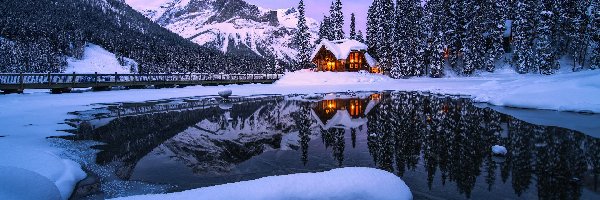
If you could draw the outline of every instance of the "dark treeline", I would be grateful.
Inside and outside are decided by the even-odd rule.
[[[382,69],[394,78],[416,76],[443,77],[447,68],[460,75],[471,75],[477,70],[494,71],[498,62],[509,63],[518,73],[530,73],[553,74],[558,70],[561,57],[565,56],[573,62],[564,64],[576,71],[586,68],[600,68],[600,12],[598,0],[485,0],[481,1],[463,0],[428,0],[423,6],[421,0],[374,0],[368,11],[366,38],[370,55],[377,58]],[[344,24],[341,12],[341,0],[333,0],[330,16],[325,16],[319,32],[319,41],[324,38],[332,40],[344,38],[341,28]],[[362,34],[357,37],[352,21],[350,38],[362,41]]]
[[[199,46],[167,30],[152,22],[120,0],[97,1],[93,0],[41,0],[31,1],[7,0],[0,3],[0,72],[61,72],[67,64],[66,57],[82,58],[86,42],[96,44],[116,54],[118,60],[124,60],[123,57],[131,58],[140,64],[137,70],[141,73],[182,73],[189,72],[264,73],[273,71],[275,63],[259,57],[248,54],[224,55],[219,51]]]

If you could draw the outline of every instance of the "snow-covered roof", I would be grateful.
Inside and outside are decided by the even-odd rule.
[[[325,39],[323,39],[320,44],[316,46],[311,56],[311,61],[315,58],[321,48],[324,47],[332,53],[333,53],[337,60],[347,59],[349,55],[352,51],[362,51],[362,50],[366,51],[369,47],[367,45],[356,40],[347,39],[330,41]],[[369,54],[365,52],[366,59],[369,66],[376,66],[376,60],[369,55]]]

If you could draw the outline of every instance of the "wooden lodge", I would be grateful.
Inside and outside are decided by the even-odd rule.
[[[311,59],[316,67],[316,71],[352,72],[355,72],[363,70],[373,73],[380,73],[381,71],[377,64],[376,60],[367,53],[367,45],[355,40],[349,40],[349,39],[330,41],[325,39],[314,49]]]

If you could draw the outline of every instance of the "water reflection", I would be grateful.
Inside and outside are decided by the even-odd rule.
[[[332,94],[321,100],[306,100],[297,96],[283,97],[278,96],[238,99],[226,104],[217,99],[209,98],[176,102],[169,101],[160,103],[110,107],[104,114],[98,115],[99,111],[79,113],[84,120],[79,123],[76,138],[105,142],[97,156],[97,164],[113,164],[117,166],[115,173],[120,179],[179,184],[195,187],[252,179],[264,176],[311,171],[320,171],[343,166],[360,166],[375,167],[395,173],[406,181],[417,198],[501,198],[577,199],[597,197],[597,177],[600,173],[600,140],[584,134],[563,128],[533,125],[487,108],[478,108],[468,99],[403,92],[385,93]],[[504,157],[494,157],[489,148],[497,144],[505,145],[510,152]]]

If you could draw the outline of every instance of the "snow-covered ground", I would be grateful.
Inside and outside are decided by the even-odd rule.
[[[131,73],[132,69],[136,70],[138,64],[134,60],[127,58],[123,58],[124,62],[124,65],[121,65],[114,54],[108,51],[100,46],[94,44],[88,43],[84,49],[84,54],[82,59],[70,58],[67,59],[68,65],[64,73],[73,73],[86,74],[84,73],[92,74],[96,72],[100,74],[111,74],[116,73],[123,74],[127,74]]]
[[[226,200],[235,199],[258,200],[267,199],[271,200],[304,199],[322,199],[339,200],[346,199],[407,200],[412,199],[412,195],[407,185],[395,175],[385,171],[371,168],[342,168],[325,172],[296,174],[261,178],[256,180],[242,182],[222,185],[185,191],[171,194],[144,195],[119,198],[118,199],[128,200],[177,199],[181,200],[192,199],[199,199]]]
[[[508,70],[492,74],[483,74],[473,77],[432,79],[428,78],[419,78],[396,80],[379,75],[352,73],[324,73],[302,72],[290,73],[275,84],[267,85],[257,84],[247,85],[213,86],[208,87],[198,86],[184,88],[133,90],[119,90],[103,92],[91,92],[51,95],[45,90],[25,90],[26,94],[0,95],[0,158],[0,167],[17,168],[36,173],[55,183],[63,199],[68,197],[75,183],[82,178],[82,171],[72,162],[62,159],[58,155],[65,153],[60,149],[54,148],[45,137],[67,134],[57,131],[71,128],[63,123],[65,119],[73,117],[67,114],[72,111],[91,110],[90,104],[149,100],[206,95],[215,95],[220,91],[231,89],[234,95],[273,94],[305,94],[356,91],[372,91],[393,90],[426,91],[438,93],[469,95],[477,101],[490,103],[494,105],[566,111],[583,111],[600,113],[600,70],[574,73],[561,73],[553,76],[531,75],[520,75]],[[15,177],[7,176],[2,184],[23,183]],[[241,192],[230,190],[231,195]],[[593,136],[600,137],[597,130]]]

